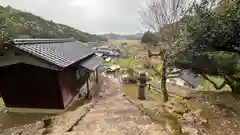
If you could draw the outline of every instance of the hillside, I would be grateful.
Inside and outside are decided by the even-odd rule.
[[[134,34],[130,35],[123,35],[111,33],[108,34],[105,34],[100,36],[107,38],[109,40],[140,40],[142,38],[143,34],[141,33]]]
[[[5,25],[7,26],[5,30],[9,37],[10,36],[14,38],[29,37],[50,38],[66,38],[73,37],[78,40],[84,42],[86,42],[103,40],[105,39],[101,37],[93,34],[89,34],[78,30],[69,26],[57,23],[54,22],[50,20],[50,21],[44,19],[31,13],[21,11],[13,8],[9,6],[5,7],[0,6],[0,27],[1,25]]]

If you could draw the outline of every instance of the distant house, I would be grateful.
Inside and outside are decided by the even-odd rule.
[[[118,59],[116,58],[120,57],[120,52],[119,48],[106,46],[101,46],[94,49],[96,49],[96,53],[99,57],[100,56],[107,61],[109,60],[110,61],[113,59]]]
[[[203,83],[203,77],[197,74],[195,74],[187,70],[181,70],[179,74],[169,75],[167,81],[168,83],[175,84],[180,86],[184,86],[196,89],[196,88],[201,87],[201,86]],[[178,71],[177,69],[174,70]]]
[[[195,74],[187,70],[185,70],[185,72],[184,70],[180,76],[181,79],[185,81],[189,86],[190,84],[190,87],[195,88],[196,88],[202,85],[203,83],[203,77],[197,74]]]
[[[97,76],[97,69],[101,62],[101,58],[95,55],[95,50],[91,49],[72,39],[15,39],[10,43],[6,44],[5,51],[0,57],[0,89],[5,105],[13,111],[22,108],[47,109],[58,109],[62,110],[67,108],[73,99],[81,90],[85,89],[89,90],[93,84],[89,81],[92,74],[95,73]]]
[[[126,44],[128,43],[124,40],[125,41],[122,41],[121,45],[124,46],[128,45]]]

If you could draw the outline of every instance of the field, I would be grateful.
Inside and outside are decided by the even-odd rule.
[[[109,67],[116,64],[120,66],[122,68],[130,68],[131,67],[132,59],[128,58],[122,58],[124,59],[120,59],[113,62],[112,61],[110,62],[105,62],[104,65],[108,67]]]
[[[121,43],[125,40],[110,40],[109,43],[115,45],[121,45]],[[141,42],[137,40],[127,40],[126,42],[130,45],[134,44],[138,44]]]

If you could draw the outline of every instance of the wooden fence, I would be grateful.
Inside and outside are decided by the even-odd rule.
[[[148,91],[154,91],[159,93],[163,93],[162,89],[161,89],[157,87],[152,85],[153,84],[148,84]]]
[[[163,90],[157,87],[152,85],[153,84],[148,84],[148,91],[151,91],[156,92],[162,94],[163,92]],[[180,96],[170,92],[168,92],[168,95],[171,97],[182,97]]]

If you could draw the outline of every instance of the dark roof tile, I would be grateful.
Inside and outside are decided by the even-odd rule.
[[[92,49],[85,46],[80,42],[78,42],[72,39],[16,39],[14,40],[13,40],[16,47],[29,53],[45,60],[59,66],[63,68],[67,67],[81,60],[94,53],[96,52]]]
[[[94,55],[89,58],[87,58],[87,59],[82,61],[80,64],[80,66],[85,68],[91,71],[97,70],[95,69],[98,68],[99,64],[100,66],[103,60],[101,59],[103,58],[101,58],[98,56],[94,54]]]
[[[180,76],[182,79],[191,85],[196,88],[197,87],[200,85],[202,85],[203,81],[203,78],[202,77],[197,75],[197,74],[192,73],[189,71],[185,70],[185,72],[184,70]]]

